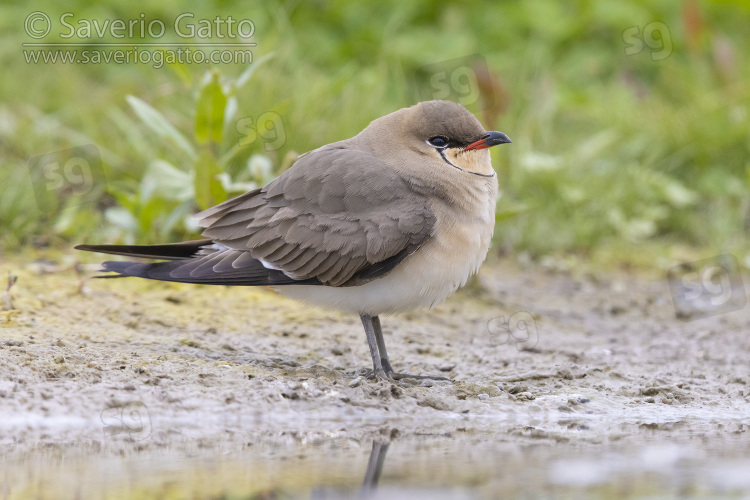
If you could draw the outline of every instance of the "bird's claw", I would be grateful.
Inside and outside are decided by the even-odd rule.
[[[366,379],[371,379],[377,381],[395,381],[391,374],[394,372],[387,372],[383,369],[379,369],[370,371]]]
[[[405,373],[400,373],[393,370],[377,369],[379,370],[372,370],[366,378],[378,381],[388,381],[392,382],[404,379],[428,380],[445,381],[451,381],[451,379],[446,377],[433,375],[417,375]]]
[[[390,375],[393,380],[399,380],[409,378],[420,380],[428,380],[447,381],[451,381],[451,379],[446,377],[433,375],[415,375],[411,374],[401,373],[392,372]]]

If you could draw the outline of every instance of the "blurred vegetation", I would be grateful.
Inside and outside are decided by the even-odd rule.
[[[456,4],[386,1],[371,5],[349,2],[261,2],[217,1],[191,4],[168,1],[145,8],[120,0],[95,5],[76,0],[62,6],[49,0],[30,6],[0,5],[2,79],[0,83],[0,248],[10,252],[26,245],[63,247],[73,243],[170,241],[198,236],[188,215],[275,177],[300,153],[355,134],[376,117],[421,100],[443,96],[441,82],[451,81],[447,95],[475,112],[487,129],[503,130],[514,140],[511,146],[492,149],[501,184],[496,237],[498,248],[537,256],[568,253],[584,255],[606,247],[627,260],[636,249],[652,246],[746,252],[750,227],[750,43],[750,5],[744,2],[652,1],[613,2],[537,0]],[[181,12],[194,12],[194,19],[222,17],[247,18],[255,23],[254,63],[214,65],[84,64],[26,64],[21,43],[35,41],[24,33],[24,19],[33,10],[45,11],[53,20],[70,11],[78,19],[162,19],[168,27]],[[101,173],[85,192],[59,188],[50,196],[41,193],[31,158],[93,143],[101,157]],[[216,37],[210,40],[147,39],[142,41],[224,42]],[[64,41],[54,32],[42,41]],[[470,82],[459,71],[471,67]]]

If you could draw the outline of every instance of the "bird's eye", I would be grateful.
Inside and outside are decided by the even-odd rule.
[[[446,137],[440,136],[436,136],[431,138],[426,141],[432,146],[436,147],[437,148],[443,148],[447,146],[449,141]]]

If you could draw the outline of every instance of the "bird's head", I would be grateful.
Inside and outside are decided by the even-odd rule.
[[[482,176],[493,176],[494,172],[491,165],[488,148],[511,141],[505,133],[494,131],[486,131],[474,115],[461,105],[448,101],[426,101],[390,114],[374,121],[364,132],[373,129],[368,138],[368,142],[373,150],[379,150],[393,162],[398,159],[398,155],[415,160],[415,153],[419,158],[433,160],[428,162],[432,169],[457,169],[469,173]],[[373,144],[370,139],[377,137],[381,138]],[[439,175],[439,170],[432,174]]]

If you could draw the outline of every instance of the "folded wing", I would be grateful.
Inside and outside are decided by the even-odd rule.
[[[413,191],[394,169],[366,152],[332,146],[328,146],[303,157],[289,170],[265,187],[251,192],[200,213],[196,217],[204,229],[203,236],[223,246],[242,251],[297,280],[316,279],[326,285],[358,284],[368,276],[366,270],[381,263],[399,261],[417,249],[431,234],[435,219],[424,196]]]
[[[196,215],[206,240],[168,245],[140,246],[81,246],[84,250],[169,260],[157,263],[105,262],[105,270],[152,279],[208,284],[255,285],[319,284],[333,286],[354,286],[383,276],[426,241],[431,235],[435,220],[424,196],[412,190],[406,181],[392,168],[366,152],[330,145],[304,156],[291,168],[266,186],[220,204]]]

